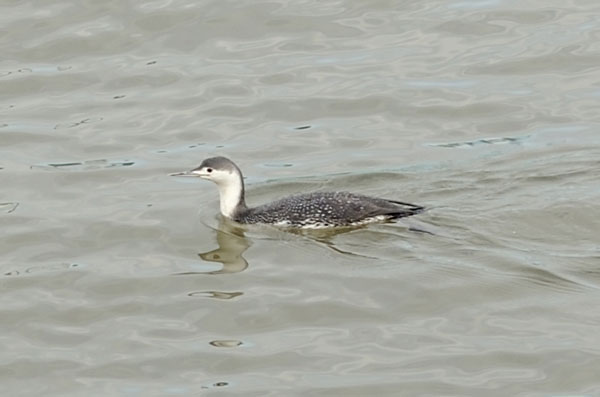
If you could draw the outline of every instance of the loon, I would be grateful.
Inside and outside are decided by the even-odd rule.
[[[321,228],[351,226],[356,226],[378,221],[386,221],[414,215],[423,211],[424,207],[408,203],[346,192],[317,192],[293,195],[273,202],[255,207],[248,207],[245,202],[245,191],[242,173],[235,163],[224,157],[213,157],[205,160],[197,167],[189,171],[172,174],[170,176],[189,176],[198,177],[212,181],[217,185],[220,195],[220,212],[224,217],[243,224],[268,224],[301,228]]]

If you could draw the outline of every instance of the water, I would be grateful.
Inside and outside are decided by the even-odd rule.
[[[600,394],[600,242],[600,151],[598,9],[597,1],[564,1],[274,2],[69,2],[58,0],[46,3],[6,1],[1,5],[0,120],[0,265],[2,288],[0,316],[0,388],[6,396],[171,396],[187,395],[293,396],[459,396],[595,396]],[[168,178],[168,173],[190,169],[212,155],[225,155],[237,161],[247,177],[249,204],[257,204],[296,192],[343,189],[427,205],[428,212],[398,223],[373,225],[344,233],[288,233],[265,227],[242,229],[217,219],[217,191],[209,182]]]

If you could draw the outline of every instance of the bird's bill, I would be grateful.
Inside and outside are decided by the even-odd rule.
[[[191,171],[184,171],[186,172],[181,172],[169,174],[169,176],[179,176],[192,177],[196,177],[201,176]]]

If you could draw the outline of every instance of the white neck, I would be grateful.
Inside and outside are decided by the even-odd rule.
[[[233,218],[235,211],[240,203],[242,198],[243,186],[242,181],[236,178],[235,180],[231,180],[226,183],[220,184],[218,185],[220,197],[220,211],[222,215],[228,218]]]

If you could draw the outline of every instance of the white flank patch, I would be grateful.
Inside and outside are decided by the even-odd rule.
[[[386,221],[391,217],[384,215],[379,215],[377,216],[365,218],[359,221],[354,222],[344,225],[337,225],[321,221],[314,222],[310,220],[306,220],[303,222],[298,224],[290,222],[289,220],[283,220],[273,223],[274,226],[287,227],[297,227],[303,229],[317,230],[318,229],[328,229],[337,227],[358,226],[367,224],[372,223]]]
[[[313,223],[309,224],[305,224],[300,227],[303,229],[322,229],[331,228],[335,226],[330,224],[324,223]]]
[[[359,221],[351,223],[352,226],[357,226],[372,223],[385,221],[389,219],[391,217],[384,215],[377,215],[379,216],[365,218]]]

